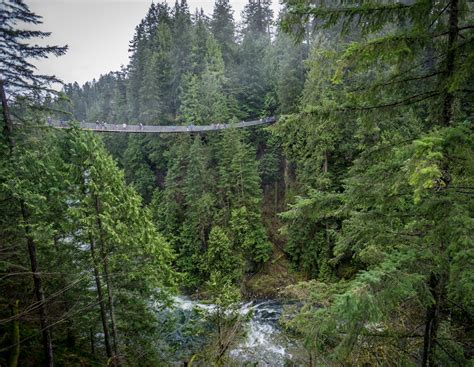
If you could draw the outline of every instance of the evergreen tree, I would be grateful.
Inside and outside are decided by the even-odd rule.
[[[115,82],[112,100],[114,107],[113,113],[110,120],[118,123],[122,123],[127,121],[127,105],[126,82],[126,72],[123,66],[119,72],[114,73],[115,77]],[[78,120],[82,121],[86,119],[86,114],[84,113],[81,115],[84,117],[77,116],[75,115]],[[86,105],[82,100],[81,106]]]
[[[208,247],[209,234],[214,217],[215,211],[215,187],[212,173],[209,166],[210,158],[207,148],[203,144],[199,135],[197,135],[189,150],[188,161],[189,162],[184,182],[185,208],[185,218],[182,229],[182,247],[180,251],[183,270],[187,272],[190,286],[198,284],[202,271],[202,257]]]
[[[217,41],[222,51],[222,57],[227,67],[235,63],[235,55],[237,47],[235,40],[235,27],[232,8],[230,4],[229,0],[216,0],[214,6],[211,22],[211,28],[213,36]]]
[[[171,100],[173,114],[174,112],[175,116],[179,108],[179,101],[177,97],[182,86],[182,80],[185,73],[190,71],[191,63],[192,37],[191,16],[190,18],[189,8],[186,0],[181,0],[181,2],[176,1],[173,13],[172,33],[173,37],[172,54],[171,52],[173,76],[171,83],[171,95],[176,97]]]
[[[205,124],[218,123],[227,122],[230,116],[229,98],[225,93],[225,87],[228,81],[225,75],[225,68],[220,49],[214,37],[211,36],[207,39],[205,61],[205,67],[201,79],[201,99],[200,103],[202,107],[202,117]]]
[[[239,290],[234,284],[242,278],[243,262],[242,255],[232,249],[232,243],[223,229],[218,226],[213,226],[209,238],[209,243],[206,255],[205,266],[210,279],[205,283],[210,300],[217,306],[215,312],[211,315],[210,319],[216,326],[217,330],[215,340],[211,345],[207,354],[203,359],[218,366],[222,366],[226,365],[227,357],[227,353],[235,339],[238,337],[238,331],[241,322],[238,308],[239,294]]]
[[[180,102],[179,119],[182,124],[191,125],[200,125],[204,124],[203,117],[201,101],[200,77],[195,74],[186,74],[183,78]]]
[[[9,0],[4,2],[0,14],[1,25],[0,28],[0,37],[2,44],[2,54],[0,61],[2,72],[1,84],[2,94],[6,93],[13,96],[28,93],[33,96],[38,96],[45,91],[47,86],[54,82],[60,82],[57,78],[53,76],[42,75],[35,73],[35,67],[26,59],[31,58],[46,58],[51,55],[58,56],[62,55],[67,51],[67,47],[29,45],[23,41],[37,37],[44,38],[50,36],[49,32],[27,30],[18,28],[18,23],[30,24],[37,25],[42,23],[41,16],[31,12],[28,6],[21,0],[13,1]],[[4,111],[3,116],[7,121],[6,111]],[[2,101],[2,108],[5,110],[6,108]]]
[[[295,45],[293,40],[283,32],[279,32],[275,47],[276,54],[274,58],[277,64],[276,68],[277,76],[275,77],[276,83],[275,89],[278,100],[278,110],[279,114],[287,114],[295,111],[304,85],[305,73],[303,62],[305,55],[305,46],[301,43]]]
[[[155,176],[149,161],[148,158],[148,152],[146,148],[146,141],[140,136],[131,136],[128,141],[127,148],[124,154],[123,162],[126,167],[125,176],[127,182],[132,184],[133,186],[142,197],[145,202],[150,202],[154,190],[156,186],[155,183]]]
[[[239,57],[241,61],[238,67],[236,76],[237,80],[234,83],[238,85],[235,95],[237,99],[243,118],[247,118],[258,117],[262,115],[266,115],[266,103],[268,95],[272,93],[271,88],[273,80],[268,79],[268,65],[264,62],[258,61],[266,58],[267,52],[269,52],[271,45],[270,36],[264,33],[259,33],[251,31],[246,33],[239,49]]]
[[[232,243],[222,228],[214,226],[210,232],[208,248],[206,254],[206,259],[205,266],[208,273],[211,274],[211,279],[218,274],[222,278],[219,280],[223,285],[229,281],[233,283],[240,279],[242,275],[242,259],[239,253],[232,249]]]
[[[283,142],[283,146],[287,157],[296,164],[296,172],[299,185],[298,195],[287,211],[280,216],[287,224],[283,230],[287,234],[288,241],[286,249],[294,264],[310,276],[328,280],[335,271],[329,265],[334,245],[334,234],[340,226],[341,220],[340,212],[342,183],[345,167],[351,163],[349,158],[355,154],[354,149],[355,142],[351,141],[355,133],[354,129],[349,126],[336,114],[308,114],[304,112],[322,108],[326,109],[335,108],[343,101],[344,95],[336,88],[331,88],[335,68],[333,59],[334,51],[329,40],[322,35],[319,41],[315,41],[307,64],[309,69],[305,84],[301,106],[302,114],[290,116],[280,122],[276,130]]]
[[[466,273],[459,272],[458,257],[449,257],[453,250],[465,254],[469,249],[464,240],[471,225],[460,230],[456,224],[470,216],[471,206],[465,203],[464,193],[456,191],[457,182],[470,182],[470,168],[460,163],[472,149],[470,134],[465,130],[470,92],[465,89],[472,75],[468,68],[471,51],[457,52],[466,46],[463,41],[471,32],[469,11],[463,2],[392,4],[364,4],[357,2],[346,7],[337,3],[323,4],[314,8],[313,4],[289,1],[284,23],[285,28],[302,34],[309,16],[317,27],[338,27],[344,32],[365,36],[346,46],[344,51],[332,59],[337,67],[328,90],[341,98],[337,105],[329,104],[307,111],[319,118],[353,119],[358,151],[346,181],[344,199],[349,217],[344,221],[334,249],[335,262],[350,258],[363,268],[354,279],[341,287],[317,286],[316,297],[331,294],[328,307],[318,311],[310,304],[297,323],[311,341],[317,340],[313,347],[321,348],[339,360],[351,363],[387,363],[398,359],[402,364],[417,363],[423,366],[462,364],[466,362],[458,344],[442,342],[443,337],[459,339],[457,331],[463,316],[451,318],[446,311],[458,288],[450,282],[452,272],[456,271],[456,278],[466,280]],[[409,341],[402,341],[422,324],[422,332]],[[312,319],[319,320],[310,327],[302,324]],[[356,34],[354,24],[355,18],[360,26],[360,33]]]
[[[14,292],[16,299],[22,298],[22,311],[29,315],[31,306],[38,314],[38,324],[36,332],[42,335],[43,351],[43,359],[36,362],[53,366],[53,340],[50,326],[53,322],[50,315],[51,303],[47,301],[51,290],[45,287],[45,281],[42,274],[54,269],[48,269],[46,258],[42,256],[52,244],[57,227],[61,225],[61,217],[64,213],[64,204],[66,189],[63,185],[67,182],[64,167],[59,159],[57,148],[35,143],[35,139],[41,138],[48,142],[50,137],[41,135],[22,141],[21,145],[16,146],[13,155],[9,155],[7,145],[3,145],[1,180],[2,184],[2,202],[4,207],[2,211],[2,236],[5,240],[5,248],[12,254],[7,261],[2,261],[2,267],[6,273],[14,273],[21,269],[31,269],[27,274],[33,277],[33,287],[34,303],[30,304],[31,295],[26,298],[19,292]],[[7,300],[2,297],[2,302],[9,303],[13,300]],[[31,285],[26,283],[26,289],[31,289]],[[6,291],[5,296],[12,293]],[[29,259],[29,263],[24,260]]]
[[[36,226],[42,227],[44,220],[44,190],[49,190],[43,185],[33,186],[33,181],[41,177],[35,175],[48,166],[42,165],[36,168],[32,167],[33,177],[29,177],[28,158],[35,159],[34,152],[23,148],[14,152],[15,141],[13,127],[13,122],[8,105],[7,98],[15,98],[21,95],[30,95],[30,103],[41,96],[50,84],[59,80],[53,76],[40,75],[35,72],[35,67],[27,60],[31,58],[42,59],[51,55],[60,56],[66,52],[67,47],[48,46],[44,47],[29,44],[30,40],[35,37],[44,38],[50,36],[48,32],[19,29],[19,23],[37,25],[42,23],[41,17],[32,12],[22,0],[3,2],[0,11],[0,36],[2,52],[0,58],[0,96],[4,126],[4,137],[10,150],[3,149],[2,157],[6,157],[2,163],[4,183],[2,190],[6,196],[7,201],[13,199],[14,215],[24,232],[23,237],[27,246],[34,286],[34,294],[37,304],[43,340],[44,362],[45,366],[53,366],[53,351],[52,338],[45,300],[44,287],[37,255],[38,230]],[[55,166],[52,170],[52,180],[55,184],[55,174],[61,175]],[[18,360],[18,354],[11,358],[11,363],[16,364]],[[14,307],[18,309],[18,301],[13,301]],[[17,171],[17,179],[10,175]],[[54,163],[54,158],[47,163]]]
[[[243,137],[237,129],[224,132],[221,144],[221,155],[219,159],[219,187],[221,191],[222,209],[224,224],[229,220],[234,239],[235,246],[245,252],[249,261],[261,262],[268,260],[272,245],[268,242],[262,223],[261,214],[261,196],[260,179],[256,162],[254,158],[255,151],[242,141]]]
[[[169,94],[172,81],[172,61],[171,57],[172,37],[170,26],[171,20],[167,5],[160,5],[159,3],[154,21],[157,23],[153,25],[153,32],[150,36],[142,56],[144,60],[145,64],[139,95],[140,99],[140,118],[143,123],[155,123],[164,124],[169,122],[173,118],[171,102]]]
[[[142,20],[140,24],[136,27],[134,37],[130,43],[129,50],[131,53],[130,61],[127,67],[128,76],[127,93],[128,117],[130,121],[135,121],[139,115],[140,109],[139,101],[141,84],[143,80],[145,65],[144,55],[146,44],[146,39],[144,33],[144,20]]]
[[[72,130],[69,137],[68,155],[70,155],[72,173],[77,181],[76,204],[70,206],[71,215],[76,219],[77,227],[75,231],[78,242],[87,243],[89,248],[100,308],[107,355],[117,365],[144,353],[152,360],[157,357],[146,334],[140,324],[143,317],[150,317],[147,303],[154,299],[165,300],[167,287],[174,284],[174,276],[169,264],[172,259],[170,248],[151,223],[149,210],[141,208],[141,199],[134,190],[126,186],[123,173],[117,169],[114,160],[106,153],[102,144],[91,135]],[[129,307],[133,307],[134,312],[130,312]]]
[[[242,15],[244,22],[245,26],[245,30],[247,33],[266,34],[264,33],[270,34],[270,27],[273,21],[273,12],[270,7],[271,5],[271,0],[250,0],[245,6]]]
[[[207,40],[210,35],[209,26],[209,20],[204,13],[202,9],[196,10],[193,21],[192,30],[192,39],[191,62],[191,70],[194,74],[198,75],[202,74],[205,66],[205,62],[207,50]]]
[[[186,173],[187,172],[190,143],[188,136],[182,136],[176,139],[169,152],[169,163],[163,191],[155,193],[153,200],[153,205],[159,228],[178,254],[179,254],[181,242],[180,235],[185,216],[184,210],[185,206],[185,194],[184,190]]]

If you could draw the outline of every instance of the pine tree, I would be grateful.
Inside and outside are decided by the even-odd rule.
[[[213,11],[211,22],[211,28],[213,36],[217,41],[222,51],[222,56],[225,63],[228,67],[235,63],[234,59],[237,47],[235,40],[235,27],[232,8],[230,4],[229,0],[216,0]]]
[[[114,161],[105,151],[104,146],[91,135],[72,129],[69,138],[68,148],[71,159],[71,168],[77,181],[76,204],[69,209],[76,220],[76,232],[77,240],[88,244],[91,255],[91,264],[96,280],[98,296],[105,336],[109,333],[108,324],[111,329],[108,337],[110,346],[106,345],[107,353],[115,365],[122,364],[125,356],[129,359],[142,353],[150,354],[149,358],[156,358],[148,339],[140,325],[142,317],[149,317],[147,304],[151,299],[166,300],[167,287],[174,285],[174,274],[169,265],[172,258],[170,248],[151,223],[149,210],[142,208],[141,199],[134,190],[126,186],[123,173],[117,169]],[[131,314],[127,307],[132,307],[137,311]]]
[[[2,55],[0,58],[0,67],[2,71],[2,76],[0,80],[0,97],[2,104],[2,115],[4,122],[4,133],[8,140],[10,145],[14,145],[14,139],[12,135],[13,129],[13,124],[7,103],[7,97],[14,97],[20,94],[24,95],[28,94],[35,98],[41,96],[49,85],[54,82],[59,82],[59,80],[53,76],[41,75],[35,73],[35,67],[26,59],[31,58],[46,58],[50,55],[58,56],[63,55],[66,51],[68,47],[48,46],[44,47],[38,46],[33,46],[23,41],[36,37],[45,38],[51,34],[47,32],[26,30],[18,28],[18,23],[32,24],[36,25],[42,23],[41,17],[30,11],[27,5],[22,1],[6,1],[0,10],[0,38],[2,45]]]
[[[317,27],[339,27],[343,34],[352,33],[357,41],[346,45],[344,51],[332,59],[337,68],[328,89],[339,102],[311,108],[306,112],[322,120],[350,119],[356,122],[357,156],[347,174],[344,196],[348,218],[344,221],[334,249],[335,262],[350,258],[363,269],[354,279],[340,287],[317,286],[317,297],[331,298],[327,308],[315,311],[311,304],[301,315],[299,327],[307,333],[308,340],[318,341],[317,347],[348,363],[386,363],[397,359],[401,364],[418,363],[423,366],[464,364],[465,360],[458,345],[441,341],[445,337],[459,339],[456,330],[464,316],[450,317],[446,312],[459,284],[465,283],[467,273],[460,272],[458,263],[466,257],[450,257],[454,250],[464,254],[470,250],[465,241],[470,224],[460,230],[456,223],[464,222],[473,208],[465,203],[464,192],[455,191],[459,182],[470,182],[470,167],[460,162],[472,151],[472,142],[465,124],[469,114],[468,103],[471,97],[467,85],[472,76],[469,59],[472,52],[463,40],[471,34],[470,15],[464,2],[454,2],[395,4],[355,3],[345,6],[335,3],[314,5],[289,1],[284,27],[302,36],[309,17]],[[318,326],[302,326],[311,319],[317,319]],[[454,268],[461,282],[451,283]],[[413,337],[412,333],[421,324],[423,330]],[[360,26],[358,33],[355,28],[355,19]]]
[[[114,73],[115,81],[113,91],[113,95],[112,99],[114,107],[111,118],[111,121],[116,121],[114,122],[121,123],[126,122],[127,118],[127,105],[126,82],[126,72],[125,67],[122,66],[121,70]],[[85,120],[86,113],[81,114],[85,117],[75,117],[80,121]],[[81,104],[85,111],[85,109],[83,100]]]
[[[328,114],[314,115],[305,112],[320,108],[328,109],[341,103],[345,95],[331,87],[335,67],[333,60],[334,50],[329,40],[322,35],[314,44],[307,63],[308,72],[301,102],[301,114],[282,119],[275,131],[282,140],[286,157],[296,164],[296,175],[300,185],[297,196],[287,212],[281,214],[282,219],[288,223],[283,229],[288,239],[286,250],[292,259],[293,263],[311,277],[330,278],[334,271],[329,265],[334,245],[334,232],[340,227],[341,221],[340,213],[342,181],[346,166],[352,162],[346,158],[353,156],[355,142],[351,141],[355,131],[342,120],[339,115]]]
[[[193,18],[192,33],[191,66],[191,70],[194,74],[199,75],[203,72],[205,65],[205,59],[207,51],[207,40],[210,35],[209,26],[209,20],[202,10],[203,9],[197,10],[197,8]]]
[[[65,200],[67,177],[65,168],[60,159],[58,150],[56,146],[43,145],[42,142],[53,142],[49,134],[41,133],[23,140],[15,148],[11,155],[6,144],[2,144],[3,156],[1,165],[2,197],[2,237],[5,241],[6,256],[2,260],[2,268],[7,273],[15,273],[20,269],[32,269],[27,274],[33,278],[33,285],[21,282],[26,289],[33,289],[34,303],[30,304],[31,294],[24,295],[20,292],[14,292],[15,297],[21,297],[22,303],[22,312],[28,314],[33,310],[39,314],[35,332],[42,335],[44,357],[42,362],[38,357],[38,362],[49,366],[53,366],[53,342],[51,328],[51,304],[49,282],[45,282],[43,274],[52,271],[46,258],[45,254],[52,243],[58,227],[63,224],[62,217],[65,213]],[[3,299],[3,291],[6,297],[12,294],[7,287],[2,290],[2,303],[11,301]]]
[[[180,89],[182,85],[183,76],[190,71],[191,63],[192,35],[191,19],[188,5],[186,0],[181,0],[181,2],[176,1],[173,13],[172,31],[173,39],[171,58],[172,58],[172,64],[173,76],[171,84],[171,95],[175,96],[171,102],[173,114],[175,115],[179,109],[179,102],[178,98]]]
[[[230,116],[229,105],[229,99],[225,94],[225,88],[228,81],[225,75],[225,68],[220,49],[216,41],[213,36],[209,36],[206,45],[205,68],[201,77],[201,97],[202,115],[203,119],[206,124],[227,122]]]
[[[201,136],[197,135],[189,150],[188,161],[188,166],[184,182],[183,190],[185,198],[185,218],[182,228],[182,242],[180,251],[182,268],[188,275],[188,283],[195,286],[202,275],[202,264],[203,256],[208,246],[209,235],[216,210],[215,186],[212,173],[210,169],[210,158],[208,150],[203,144]]]
[[[246,253],[247,260],[259,263],[268,260],[272,245],[268,241],[262,224],[261,213],[261,196],[260,179],[253,149],[242,141],[243,137],[239,131],[235,129],[224,132],[221,144],[221,155],[219,159],[219,187],[221,191],[222,209],[222,219],[225,223],[230,222],[235,247]]]
[[[182,124],[188,125],[200,125],[204,124],[203,117],[201,101],[201,88],[199,75],[194,74],[187,74],[183,76],[182,87],[182,91],[180,97],[179,119]]]
[[[275,77],[276,83],[276,91],[278,99],[278,108],[279,114],[287,114],[295,111],[304,85],[305,73],[303,62],[305,55],[305,46],[301,43],[295,45],[293,40],[283,32],[279,32],[275,47],[276,53],[275,57],[277,64],[277,76]]]
[[[210,274],[219,274],[223,279],[223,284],[228,280],[232,283],[240,279],[242,275],[242,260],[239,253],[232,249],[232,243],[222,228],[214,226],[210,232],[208,248],[206,254],[206,260],[205,264],[207,272]]]
[[[213,226],[209,238],[209,243],[207,251],[205,264],[206,270],[209,275],[209,280],[205,283],[210,300],[216,305],[216,310],[210,317],[211,321],[215,324],[217,328],[216,339],[210,349],[210,353],[205,358],[208,363],[212,363],[218,366],[225,365],[227,352],[238,335],[238,331],[240,324],[240,316],[238,311],[239,291],[234,282],[241,280],[243,269],[243,262],[242,255],[232,248],[232,243],[223,229],[218,226]]]
[[[249,32],[245,34],[240,48],[238,57],[241,61],[237,69],[236,81],[233,82],[238,86],[235,95],[239,105],[243,118],[257,117],[266,114],[266,101],[268,96],[271,92],[271,86],[273,81],[268,79],[268,65],[264,62],[258,62],[258,60],[266,59],[266,56],[270,49],[271,45],[271,41],[269,35],[264,33]]]
[[[132,185],[142,197],[146,203],[150,202],[154,190],[156,186],[155,183],[156,179],[151,164],[148,158],[148,151],[146,141],[142,136],[131,136],[128,141],[127,148],[124,153],[123,163],[126,168],[125,175],[127,182],[132,184]]]
[[[258,34],[270,33],[270,27],[273,20],[273,12],[270,7],[272,2],[269,0],[250,0],[245,6],[242,15],[244,21],[245,27],[245,31]]]
[[[163,124],[167,123],[171,120],[172,116],[170,94],[172,79],[172,73],[171,69],[172,63],[171,54],[172,40],[169,11],[166,6],[160,6],[156,17],[160,20],[159,24],[154,27],[154,32],[149,40],[147,50],[143,50],[143,57],[146,63],[139,95],[140,99],[141,113],[140,117],[142,122]]]
[[[14,205],[17,219],[23,228],[30,260],[31,272],[33,276],[34,292],[38,307],[45,358],[44,365],[53,366],[53,349],[51,331],[46,308],[43,281],[40,272],[37,255],[37,234],[35,226],[42,222],[42,197],[44,186],[31,187],[31,183],[36,181],[30,181],[28,163],[24,159],[35,152],[26,150],[14,151],[15,141],[13,127],[13,122],[9,109],[7,98],[15,98],[19,96],[30,96],[32,100],[41,96],[49,85],[53,82],[60,82],[53,76],[40,75],[35,73],[35,67],[26,59],[31,58],[46,58],[50,55],[60,56],[66,52],[67,47],[49,46],[45,47],[29,45],[28,41],[35,37],[43,38],[48,37],[50,33],[39,31],[33,31],[18,28],[18,23],[41,25],[41,17],[33,13],[23,1],[5,1],[0,10],[0,37],[2,53],[0,59],[0,69],[2,75],[0,79],[0,96],[4,126],[4,136],[9,148],[8,154],[5,150],[3,157],[7,157],[3,168],[8,168],[4,173],[5,182],[10,181],[10,185],[6,184],[3,189],[15,198]],[[8,176],[18,170],[18,176],[16,180]],[[32,170],[32,174],[39,173],[44,165]],[[60,173],[54,167],[51,174]],[[16,362],[17,358],[12,358],[12,363]]]
[[[160,192],[155,192],[153,200],[154,215],[157,220],[158,227],[177,253],[179,254],[181,246],[181,240],[180,235],[183,223],[185,219],[185,194],[184,190],[186,173],[187,172],[190,141],[188,136],[181,136],[174,141],[169,153],[169,162],[163,190]],[[180,261],[178,256],[178,263]]]
[[[136,28],[134,36],[130,43],[129,50],[131,54],[129,65],[127,67],[128,76],[127,91],[127,95],[128,117],[129,121],[135,121],[139,115],[140,109],[139,101],[141,84],[144,76],[145,64],[144,54],[146,46],[146,39],[144,33],[144,19]]]

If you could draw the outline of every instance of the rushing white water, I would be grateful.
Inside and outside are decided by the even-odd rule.
[[[247,325],[247,332],[245,340],[233,348],[230,352],[230,356],[243,364],[248,363],[254,366],[267,366],[282,367],[292,360],[292,355],[289,349],[293,346],[293,342],[283,333],[278,323],[280,317],[283,310],[283,305],[275,301],[267,300],[265,301],[253,302],[249,308],[253,313],[251,318]]]
[[[283,310],[283,305],[277,301],[269,300],[244,303],[240,307],[240,314],[245,315],[252,314],[246,325],[246,335],[245,339],[230,349],[230,357],[239,365],[243,366],[248,365],[262,367],[270,366],[275,367],[283,367],[289,364],[294,366],[291,362],[293,358],[291,351],[295,348],[295,344],[281,329],[278,322]],[[182,310],[190,311],[196,308],[200,308],[205,311],[210,312],[216,309],[214,305],[200,303],[185,297],[175,297],[175,307]]]

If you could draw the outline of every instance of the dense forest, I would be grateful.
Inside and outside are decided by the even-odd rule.
[[[469,366],[474,362],[474,140],[473,128],[474,46],[474,5],[467,0],[351,1],[284,0],[280,14],[273,14],[270,0],[249,0],[238,23],[229,0],[216,0],[212,14],[191,10],[185,0],[151,4],[129,44],[129,64],[83,85],[67,83],[59,93],[50,88],[57,78],[37,74],[31,59],[61,56],[68,47],[36,46],[33,40],[50,34],[24,29],[42,21],[22,0],[7,0],[0,6],[0,92],[4,130],[0,143],[0,366],[280,366],[256,356],[252,362],[244,361],[233,350],[248,334],[241,304],[256,299],[277,299],[286,306],[278,326],[300,347],[284,366]],[[277,122],[271,126],[200,133],[168,134],[91,133],[80,129],[80,122],[156,125],[207,125],[263,118],[277,115]],[[210,305],[212,312],[194,312],[184,328],[174,311],[178,294]],[[68,123],[68,129],[52,129],[46,121],[52,117]],[[179,328],[191,343],[173,337]]]

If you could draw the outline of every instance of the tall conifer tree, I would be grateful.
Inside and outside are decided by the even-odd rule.
[[[309,338],[341,361],[351,361],[356,364],[398,360],[408,364],[414,361],[423,366],[454,365],[464,360],[458,346],[444,342],[443,337],[454,338],[461,319],[451,318],[446,311],[451,300],[462,298],[463,309],[471,302],[456,293],[466,284],[467,274],[459,271],[460,262],[465,264],[465,255],[451,256],[454,252],[465,254],[471,250],[465,239],[472,230],[471,224],[459,229],[457,224],[472,215],[472,206],[465,201],[464,193],[456,189],[460,182],[471,182],[471,167],[461,163],[472,151],[472,137],[466,125],[472,93],[467,86],[472,78],[471,57],[472,19],[465,1],[433,2],[416,1],[411,3],[368,3],[356,2],[346,5],[334,3],[287,2],[288,10],[283,23],[287,30],[303,36],[308,18],[318,27],[337,27],[342,33],[357,36],[356,41],[345,46],[344,51],[332,59],[338,66],[327,89],[341,98],[339,104],[322,105],[305,111],[320,122],[352,119],[359,150],[346,180],[344,200],[349,218],[345,220],[334,250],[336,262],[348,257],[363,264],[361,272],[343,288],[334,287],[329,306],[320,312],[309,307],[301,315],[300,322],[316,316],[319,326],[311,330],[305,326]],[[328,294],[328,288],[320,286],[319,292]],[[406,336],[419,329],[409,342]],[[453,281],[453,271],[461,281]],[[420,357],[407,355],[407,349]],[[348,320],[338,326],[336,320]]]

